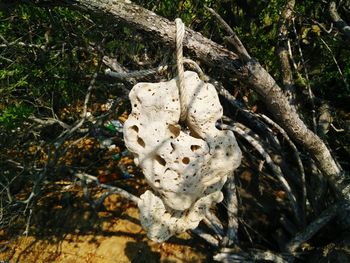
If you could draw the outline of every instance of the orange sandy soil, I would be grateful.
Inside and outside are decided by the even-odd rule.
[[[0,262],[18,262],[23,263],[58,262],[73,263],[92,262],[97,263],[130,262],[205,262],[211,258],[211,250],[205,246],[204,241],[195,238],[186,233],[170,239],[165,243],[161,244],[150,241],[147,237],[140,224],[138,210],[135,204],[131,203],[115,194],[106,198],[102,207],[94,208],[83,195],[82,187],[69,175],[61,176],[59,172],[52,174],[50,182],[46,183],[40,196],[33,208],[27,236],[22,233],[28,223],[21,217],[13,217],[8,229],[0,229]],[[126,149],[120,145],[111,150],[100,149],[99,144],[95,138],[86,137],[69,148],[65,155],[60,158],[59,165],[63,167],[84,167],[88,173],[97,176],[100,182],[119,186],[137,195],[141,194],[147,187],[140,176],[127,180],[121,179],[119,166],[127,167],[128,172],[136,174],[132,159],[128,156],[122,158],[118,161],[113,160],[112,156]],[[19,144],[9,149],[7,155],[16,160],[29,160],[38,167],[44,166],[48,158],[46,153],[51,148],[39,147],[37,142],[23,144]],[[26,183],[20,182],[12,184],[18,191],[18,200],[24,200],[31,190],[23,188]],[[106,191],[96,186],[89,186],[90,199],[96,200]],[[0,220],[2,220],[0,203]],[[71,144],[68,140],[66,144]]]
[[[186,233],[180,236],[171,238],[168,242],[160,244],[150,241],[146,236],[138,219],[138,208],[115,195],[111,195],[104,202],[105,208],[103,212],[95,212],[85,204],[79,206],[67,204],[60,205],[52,204],[52,196],[50,203],[42,204],[32,219],[32,223],[29,236],[17,235],[9,238],[10,233],[3,232],[0,236],[1,243],[0,262],[6,261],[13,262],[56,262],[73,263],[88,262],[101,263],[124,262],[204,262],[208,260],[208,249],[203,246],[203,242],[195,239]]]

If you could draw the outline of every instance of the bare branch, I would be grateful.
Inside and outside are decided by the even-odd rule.
[[[234,181],[234,177],[233,175],[228,178],[228,180],[225,185],[226,195],[226,199],[225,201],[227,210],[228,218],[227,232],[222,242],[224,246],[230,246],[238,241],[238,235],[237,237],[238,227],[238,219],[237,221],[238,213],[238,202],[237,197],[236,186]]]
[[[306,220],[306,195],[307,197],[306,188],[306,183],[304,167],[299,155],[299,152],[297,148],[293,142],[289,137],[282,127],[281,127],[267,116],[263,114],[259,115],[268,123],[274,127],[280,132],[287,142],[291,148],[293,152],[294,157],[298,165],[299,170],[300,174],[301,188],[302,198],[301,203],[301,213],[303,225],[305,224]]]
[[[203,239],[212,246],[214,247],[218,247],[219,245],[219,241],[211,235],[202,231],[198,226],[197,228],[190,231],[197,235],[201,238]]]
[[[240,251],[239,249],[235,248],[223,248],[220,252],[215,255],[214,258],[217,261],[222,262],[245,263],[250,263],[255,262],[266,261],[278,263],[285,263],[289,262],[289,256],[287,255],[283,255],[267,250],[262,250],[254,249],[246,251]]]
[[[280,60],[281,68],[282,81],[284,88],[285,93],[288,99],[291,104],[295,104],[295,90],[293,78],[293,73],[292,68],[290,62],[291,56],[291,52],[289,52],[288,28],[291,23],[294,8],[295,4],[295,0],[288,0],[285,6],[279,21],[278,35],[277,54]]]
[[[160,67],[144,70],[135,71],[127,72],[116,72],[109,70],[111,69],[106,69],[105,72],[106,76],[107,75],[115,78],[122,79],[139,78],[149,76],[149,75],[160,74],[166,70],[167,68],[167,66],[158,66]]]
[[[83,172],[79,172],[75,173],[73,171],[74,176],[82,180],[90,182],[95,182],[97,186],[99,186],[102,188],[107,189],[110,193],[114,193],[118,194],[124,198],[133,202],[137,204],[138,203],[140,199],[136,196],[128,192],[127,191],[117,187],[105,184],[101,184],[98,179],[97,177],[93,176]]]
[[[240,124],[231,126],[223,124],[220,124],[221,128],[233,131],[243,138],[256,149],[259,153],[265,160],[267,164],[273,173],[281,184],[286,193],[291,204],[296,221],[300,222],[301,219],[300,210],[297,204],[295,195],[292,192],[291,188],[289,184],[284,177],[280,167],[275,164],[272,159],[270,155],[266,152],[264,148],[259,141],[251,136],[252,132],[245,131],[250,129],[244,128],[245,130],[241,128],[244,125]]]
[[[227,32],[228,32],[229,36],[224,38],[226,40],[234,46],[240,58],[243,62],[248,62],[251,58],[245,47],[236,34],[233,30],[224,20],[216,11],[211,8],[204,6],[212,15],[216,18]]]
[[[305,83],[308,91],[309,99],[311,103],[312,107],[312,118],[313,130],[315,134],[317,130],[316,114],[315,107],[315,102],[314,104],[315,97],[312,91],[310,84],[309,76],[307,68],[301,46],[299,36],[296,30],[294,18],[292,18],[293,30],[295,37],[296,37],[299,54],[304,71],[305,79],[306,80]]]
[[[295,255],[295,251],[305,242],[311,238],[313,236],[323,227],[342,210],[345,209],[349,209],[349,205],[348,204],[346,205],[342,203],[336,203],[325,210],[320,214],[318,218],[317,218],[307,226],[305,230],[293,238],[287,245],[287,251],[294,255]]]
[[[234,75],[244,82],[249,85],[260,95],[262,100],[273,115],[275,120],[283,127],[292,139],[302,144],[317,162],[319,168],[331,181],[340,198],[350,201],[350,191],[347,187],[341,168],[336,163],[325,143],[312,132],[307,127],[298,115],[296,111],[290,104],[278,85],[269,73],[255,60],[251,59],[246,63],[242,63],[237,54],[229,51],[223,47],[204,37],[201,34],[187,28],[184,43],[184,49],[190,52],[192,57],[199,59],[208,65],[213,66],[229,75]],[[116,1],[74,0],[74,6],[87,10],[94,13],[107,14],[117,21],[121,21],[143,31],[150,36],[154,36],[165,43],[174,43],[175,35],[175,28],[174,23],[151,12],[129,1],[115,0]],[[52,3],[57,5],[62,4],[73,4],[68,0],[62,0]]]
[[[220,221],[213,212],[209,211],[207,211],[206,216],[203,221],[209,227],[214,230],[215,234],[219,237],[220,241],[224,236],[224,232],[222,223]]]
[[[342,78],[343,81],[347,90],[350,92],[350,88],[349,84],[344,76],[342,71],[332,51],[328,44],[323,40],[324,39],[320,37],[321,42],[325,45],[327,49],[330,53],[334,62],[336,65],[339,73]]]
[[[334,1],[331,1],[329,7],[330,14],[333,21],[338,28],[338,29],[344,33],[348,40],[350,40],[350,27],[340,16],[337,11],[336,4]]]

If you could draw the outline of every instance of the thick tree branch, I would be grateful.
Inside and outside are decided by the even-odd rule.
[[[242,81],[248,84],[260,95],[262,100],[273,115],[276,122],[283,127],[292,139],[303,145],[317,163],[322,173],[328,177],[342,199],[350,200],[350,190],[341,170],[336,163],[325,143],[305,125],[298,115],[294,107],[290,105],[287,98],[271,75],[255,60],[251,59],[242,65],[242,59],[236,54],[204,37],[199,33],[187,28],[186,31],[186,36],[183,43],[186,50],[195,58],[224,72],[228,75],[235,75]],[[78,8],[82,8],[90,12],[104,16],[109,15],[110,19],[128,24],[133,27],[157,38],[166,44],[174,46],[175,40],[175,23],[159,16],[152,12],[132,3],[131,1],[117,0],[110,1],[106,0],[59,0],[57,1],[51,1],[53,5],[64,4],[70,4]]]
[[[278,35],[277,54],[279,58],[281,67],[282,82],[285,90],[285,93],[290,102],[290,103],[294,104],[295,96],[295,91],[293,77],[292,67],[290,61],[290,57],[288,45],[288,29],[292,19],[293,11],[295,4],[295,0],[289,0],[286,4],[283,11],[279,22]]]

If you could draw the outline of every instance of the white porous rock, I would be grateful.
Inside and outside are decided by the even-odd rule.
[[[140,212],[141,223],[149,238],[158,242],[166,241],[172,235],[196,228],[205,215],[208,209],[214,204],[222,201],[222,195],[221,190],[229,175],[241,164],[241,152],[232,132],[219,130],[215,127],[216,121],[222,117],[222,110],[217,93],[213,85],[201,81],[196,73],[191,71],[185,71],[185,88],[188,112],[186,122],[187,128],[182,130],[179,121],[181,112],[178,87],[176,83],[177,79],[159,83],[139,83],[134,86],[129,95],[133,110],[124,125],[124,137],[127,148],[134,154],[134,163],[141,168],[152,191],[147,191],[142,195],[138,205]]]

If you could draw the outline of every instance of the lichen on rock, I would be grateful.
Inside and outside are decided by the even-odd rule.
[[[201,81],[195,72],[185,71],[185,89],[188,109],[186,123],[187,127],[182,129],[179,122],[181,112],[178,87],[175,78],[167,82],[155,83],[139,83],[134,86],[129,95],[133,110],[124,125],[124,137],[127,148],[135,155],[134,161],[142,169],[148,184],[152,187],[152,191],[147,191],[142,195],[138,205],[141,215],[141,222],[149,237],[153,240],[161,242],[173,235],[196,227],[205,216],[207,210],[214,204],[222,201],[222,195],[221,190],[227,179],[240,164],[241,160],[241,152],[232,132],[219,130],[215,127],[216,121],[222,117],[222,110],[216,90],[211,84]]]

